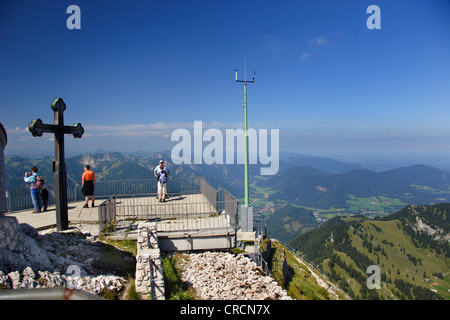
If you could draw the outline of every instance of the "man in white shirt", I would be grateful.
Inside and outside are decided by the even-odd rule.
[[[157,186],[158,194],[161,192],[160,191],[161,187],[159,181],[159,177],[162,170],[164,170],[166,173],[167,177],[169,177],[169,169],[164,165],[164,161],[160,159],[159,163],[160,164],[156,166],[154,170],[154,174],[157,179]],[[167,198],[167,188],[164,188],[164,199]],[[157,198],[161,199],[159,196],[159,195],[157,195]]]

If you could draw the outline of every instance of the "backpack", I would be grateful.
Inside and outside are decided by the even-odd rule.
[[[43,177],[39,175],[37,176],[36,177],[35,188],[38,189],[42,188],[45,182]]]
[[[159,182],[162,183],[166,183],[168,179],[167,177],[167,173],[165,172],[161,172],[159,178]]]

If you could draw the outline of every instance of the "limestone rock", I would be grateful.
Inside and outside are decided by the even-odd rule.
[[[266,276],[262,274],[258,266],[249,258],[242,255],[234,255],[230,253],[218,252],[203,252],[205,253],[189,254],[182,265],[182,280],[192,284],[201,299],[220,300],[224,299],[231,300],[256,300],[273,299],[288,300],[292,299],[287,294],[270,276]]]
[[[101,274],[102,270],[95,268],[93,263],[101,258],[99,244],[86,240],[85,236],[72,232],[53,232],[41,235],[32,227],[26,224],[17,225],[14,235],[5,235],[4,239],[0,239],[4,245],[0,247],[0,288],[13,289],[22,289],[48,287],[67,287],[84,290],[98,295],[105,289],[118,291],[123,288],[126,280],[122,277],[110,274]],[[14,227],[14,222],[7,221],[6,225],[10,228]],[[76,270],[75,274],[68,270]],[[12,241],[17,241],[12,245]]]

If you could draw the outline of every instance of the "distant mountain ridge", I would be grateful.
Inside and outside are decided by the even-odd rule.
[[[363,168],[360,165],[352,164],[328,158],[322,157],[317,157],[305,155],[293,155],[288,157],[281,160],[280,168],[285,168],[303,166],[310,166],[320,171],[330,173],[341,173],[346,171],[359,169]]]
[[[310,166],[288,168],[277,175],[267,179],[257,181],[257,186],[270,188],[275,191],[269,196],[269,200],[282,199],[290,203],[308,207],[327,209],[331,207],[340,208],[345,208],[349,206],[349,201],[355,198],[384,197],[397,199],[401,201],[397,210],[408,204],[428,204],[450,201],[450,173],[425,165],[413,165],[413,166],[377,172],[366,169],[357,169],[335,174],[322,172]]]
[[[169,168],[171,177],[183,177],[202,176],[215,188],[223,188],[234,194],[239,194],[243,191],[239,184],[234,183],[233,176],[239,168],[220,166],[196,165],[176,165],[171,162],[170,152],[157,152],[139,155],[135,155],[117,152],[98,152],[94,154],[88,153],[76,156],[66,158],[66,169],[69,182],[81,184],[81,177],[83,173],[83,168],[85,164],[89,164],[96,175],[96,181],[126,180],[147,179],[154,179],[153,170],[158,165],[160,160],[165,161],[165,165]],[[5,162],[6,184],[6,190],[27,187],[23,180],[24,173],[30,171],[32,166],[38,167],[39,171],[46,179],[47,185],[53,185],[52,157],[37,159],[24,158],[16,156],[5,156]]]
[[[348,201],[360,197],[382,196],[399,199],[401,206],[408,204],[427,204],[445,201],[450,198],[450,173],[424,165],[418,165],[379,172],[373,171],[332,159],[302,155],[288,155],[280,160],[280,172],[276,175],[257,179],[259,172],[259,165],[250,165],[250,182],[257,186],[261,186],[273,190],[267,200],[275,201],[280,199],[293,204],[315,208],[348,207]],[[80,183],[84,164],[90,164],[96,175],[97,180],[152,179],[154,168],[162,158],[171,171],[171,176],[201,176],[206,177],[215,188],[222,187],[228,190],[237,198],[242,198],[244,194],[244,165],[240,164],[207,165],[187,164],[176,165],[171,162],[170,151],[133,154],[117,152],[95,152],[66,158],[68,180]],[[23,175],[35,165],[45,177],[48,184],[53,182],[52,162],[53,158],[33,159],[14,156],[5,156],[6,187],[8,190],[24,186]]]
[[[244,164],[205,165],[189,164],[174,165],[171,161],[171,155],[169,150],[158,152],[148,152],[142,151],[134,153],[128,153],[99,150],[93,153],[87,153],[80,155],[66,157],[67,173],[71,179],[78,181],[82,174],[84,164],[90,164],[96,172],[97,179],[102,180],[145,179],[148,175],[148,170],[152,171],[162,158],[172,170],[170,173],[183,176],[195,174],[210,177],[231,185],[238,185],[243,187],[243,180]],[[31,167],[35,165],[40,169],[42,174],[48,177],[52,176],[51,165],[53,158],[49,156],[39,159],[11,155],[13,156],[5,156],[6,178],[7,189],[12,189],[22,185],[22,179],[24,172],[29,171]],[[292,166],[309,164],[315,166],[322,171],[335,173],[359,167],[331,159],[293,154],[286,154],[280,161],[280,169],[287,168]],[[249,165],[250,179],[260,174],[260,165]],[[236,189],[239,197],[243,196],[243,190]]]

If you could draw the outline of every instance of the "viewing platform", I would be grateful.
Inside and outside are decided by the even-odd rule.
[[[27,223],[39,231],[56,227],[56,212],[55,205],[48,205],[48,209],[46,212],[36,213],[32,213],[33,208],[24,209],[6,213],[6,216],[12,216],[16,217],[19,223]],[[69,220],[70,224],[98,224],[98,207],[90,208],[83,208],[85,201],[75,201],[73,202],[69,202],[68,207]]]
[[[69,187],[68,191],[69,199],[73,199],[68,204],[68,215],[69,225],[87,224],[98,225],[98,233],[113,239],[137,239],[137,225],[143,221],[155,222],[157,226],[158,240],[161,251],[186,251],[201,250],[230,249],[236,245],[239,226],[238,211],[238,201],[229,193],[225,190],[217,190],[210,185],[202,178],[172,178],[168,183],[168,199],[164,202],[160,202],[157,198],[155,180],[103,181],[96,182],[95,195],[95,201],[96,207],[91,207],[91,200],[88,208],[84,208],[85,201],[81,194],[76,194],[81,190],[76,190],[77,186]],[[51,204],[46,212],[32,213],[32,208],[9,211],[6,215],[16,217],[20,223],[28,223],[39,231],[57,226],[55,205]],[[28,189],[23,196],[30,198]],[[18,202],[9,195],[11,203]],[[71,190],[76,197],[70,197]],[[49,199],[50,203],[54,203],[54,199]]]

